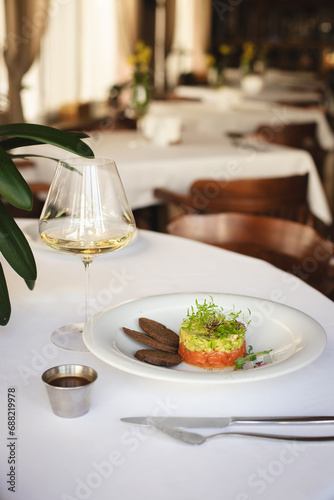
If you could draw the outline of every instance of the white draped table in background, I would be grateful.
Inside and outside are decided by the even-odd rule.
[[[189,131],[185,125],[180,144],[163,147],[145,139],[139,131],[114,131],[100,130],[92,131],[87,142],[92,148],[96,156],[105,156],[115,159],[132,209],[147,207],[160,202],[154,196],[154,188],[165,187],[180,192],[187,193],[192,182],[200,178],[229,181],[238,178],[275,177],[309,173],[308,202],[313,213],[326,224],[332,224],[332,215],[325,193],[312,158],[308,153],[300,150],[268,144],[258,144],[251,147],[236,143],[226,137]],[[51,181],[55,168],[55,163],[49,160],[34,158],[37,167],[29,180]],[[65,158],[67,153],[51,146],[29,147],[29,152]],[[224,117],[219,118],[224,123]]]
[[[326,81],[315,72],[303,71],[297,71],[272,69],[267,68],[262,76],[264,85],[263,90],[259,93],[261,97],[268,90],[279,89],[295,96],[293,97],[297,100],[308,100],[302,97],[306,94],[315,94],[319,97],[319,93],[326,91],[327,87]],[[235,87],[239,87],[242,76],[239,68],[226,68],[224,73],[227,83]],[[311,100],[314,101],[314,95],[310,96]]]
[[[260,126],[268,126],[278,130],[289,124],[307,123],[315,122],[317,126],[317,138],[321,147],[325,150],[330,151],[334,149],[334,135],[325,115],[322,111],[316,108],[301,108],[294,106],[283,105],[265,100],[251,100],[241,99],[237,90],[223,87],[222,89],[215,90],[207,88],[203,89],[204,98],[200,101],[158,101],[153,103],[150,109],[150,113],[155,114],[176,116],[180,117],[185,128],[194,132],[212,135],[221,135],[230,132],[235,132],[243,134],[254,132]],[[182,87],[177,94],[193,96],[200,95],[199,89]]]
[[[216,292],[240,294],[277,301],[305,312],[321,324],[327,334],[328,344],[320,357],[300,370],[274,378],[231,384],[191,384],[147,378],[122,371],[100,360],[91,353],[76,353],[57,348],[50,341],[51,330],[65,323],[81,320],[84,291],[84,269],[79,259],[49,249],[36,239],[37,221],[20,220],[31,240],[38,267],[38,280],[34,291],[30,291],[8,266],[4,265],[12,302],[12,316],[8,325],[0,329],[1,376],[0,439],[0,500],[133,500],[200,500],[204,498],[238,500],[266,499],[331,500],[334,496],[333,459],[334,443],[301,443],[233,438],[214,440],[197,447],[181,444],[155,430],[140,428],[120,422],[121,417],[140,415],[228,416],[334,415],[334,402],[331,389],[334,383],[334,306],[331,301],[304,283],[264,262],[196,242],[153,232],[141,231],[131,245],[116,253],[98,257],[91,267],[91,303],[95,312],[131,299],[159,294],[182,292]],[[46,368],[63,363],[80,363],[90,365],[99,372],[89,413],[77,419],[62,419],[52,413],[40,376]],[[16,396],[15,493],[8,490],[7,476],[10,456],[7,405],[7,392],[13,388]],[[322,434],[334,434],[334,425],[327,425]],[[309,435],[318,433],[308,426],[301,430]],[[269,428],[260,426],[256,429],[265,433]],[[295,426],[288,431],[297,432]]]

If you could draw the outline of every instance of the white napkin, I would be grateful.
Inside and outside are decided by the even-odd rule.
[[[264,83],[263,81],[263,77],[259,75],[246,75],[241,81],[241,88],[243,92],[247,95],[256,95],[260,93],[262,91]]]
[[[176,116],[161,115],[147,114],[142,120],[141,126],[143,134],[146,139],[151,140],[155,144],[162,147],[177,143],[181,140],[181,127],[182,123],[180,118]]]

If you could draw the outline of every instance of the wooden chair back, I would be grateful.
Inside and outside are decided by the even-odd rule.
[[[324,110],[324,105],[319,100],[315,99],[313,100],[300,100],[296,101],[286,100],[281,100],[277,101],[276,100],[277,104],[284,106],[301,108],[306,109],[308,108],[313,109],[317,109],[323,112]]]
[[[260,178],[225,181],[217,181],[209,179],[201,179],[194,182],[191,187],[188,195],[180,195],[165,189],[155,189],[155,195],[165,201],[176,203],[182,208],[184,213],[213,213],[230,211],[274,216],[311,224],[313,217],[308,208],[307,200],[308,180],[308,174],[276,178]]]
[[[314,161],[321,179],[323,180],[324,160],[327,153],[321,147],[317,138],[317,125],[314,121],[307,123],[291,123],[277,127],[270,125],[263,125],[257,128],[255,135],[262,140],[276,144],[282,145],[295,148],[302,149],[310,153]]]
[[[297,276],[324,293],[328,291],[328,271],[331,259],[334,254],[334,244],[320,235],[315,229],[310,226],[287,220],[270,217],[229,212],[217,214],[188,214],[176,218],[167,225],[167,233],[203,242],[267,261],[281,269]]]

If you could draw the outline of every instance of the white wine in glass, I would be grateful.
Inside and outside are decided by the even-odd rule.
[[[124,189],[115,162],[108,158],[98,158],[88,159],[77,157],[59,161],[39,220],[39,230],[42,240],[49,246],[62,252],[77,255],[84,263],[86,279],[85,323],[88,319],[89,271],[93,259],[99,255],[121,249],[131,241],[136,228],[133,215],[125,194]],[[87,351],[82,335],[84,323],[75,323],[58,328],[52,334],[52,340],[56,345],[70,350],[81,351]]]

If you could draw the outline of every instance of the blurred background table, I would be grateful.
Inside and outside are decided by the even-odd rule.
[[[240,99],[239,92],[232,89],[203,89],[204,93],[200,92],[197,87],[182,88],[177,94],[182,96],[185,92],[188,96],[203,95],[203,100],[195,101],[190,100],[178,101],[162,101],[152,102],[150,114],[179,116],[185,129],[203,134],[214,135],[225,134],[229,132],[246,133],[253,133],[258,126],[265,125],[273,129],[279,128],[292,123],[302,123],[317,122],[317,138],[322,148],[329,151],[334,149],[334,135],[324,113],[316,108],[305,108],[283,105],[279,103],[245,99]]]
[[[121,131],[97,130],[90,132],[90,137],[87,141],[97,156],[106,156],[115,159],[132,209],[136,209],[155,205],[160,202],[154,196],[154,188],[167,186],[172,190],[186,192],[193,181],[203,177],[226,181],[237,178],[272,177],[309,173],[309,192],[308,199],[311,211],[325,224],[331,224],[332,216],[326,195],[311,157],[306,151],[268,144],[256,144],[249,146],[237,143],[232,139],[187,131],[186,123],[180,143],[174,145],[163,147],[145,139],[139,131]],[[55,162],[45,159],[33,158],[37,168],[29,174],[28,180],[51,181],[55,168]],[[51,146],[38,146],[29,148],[29,152],[65,158],[66,153]]]

